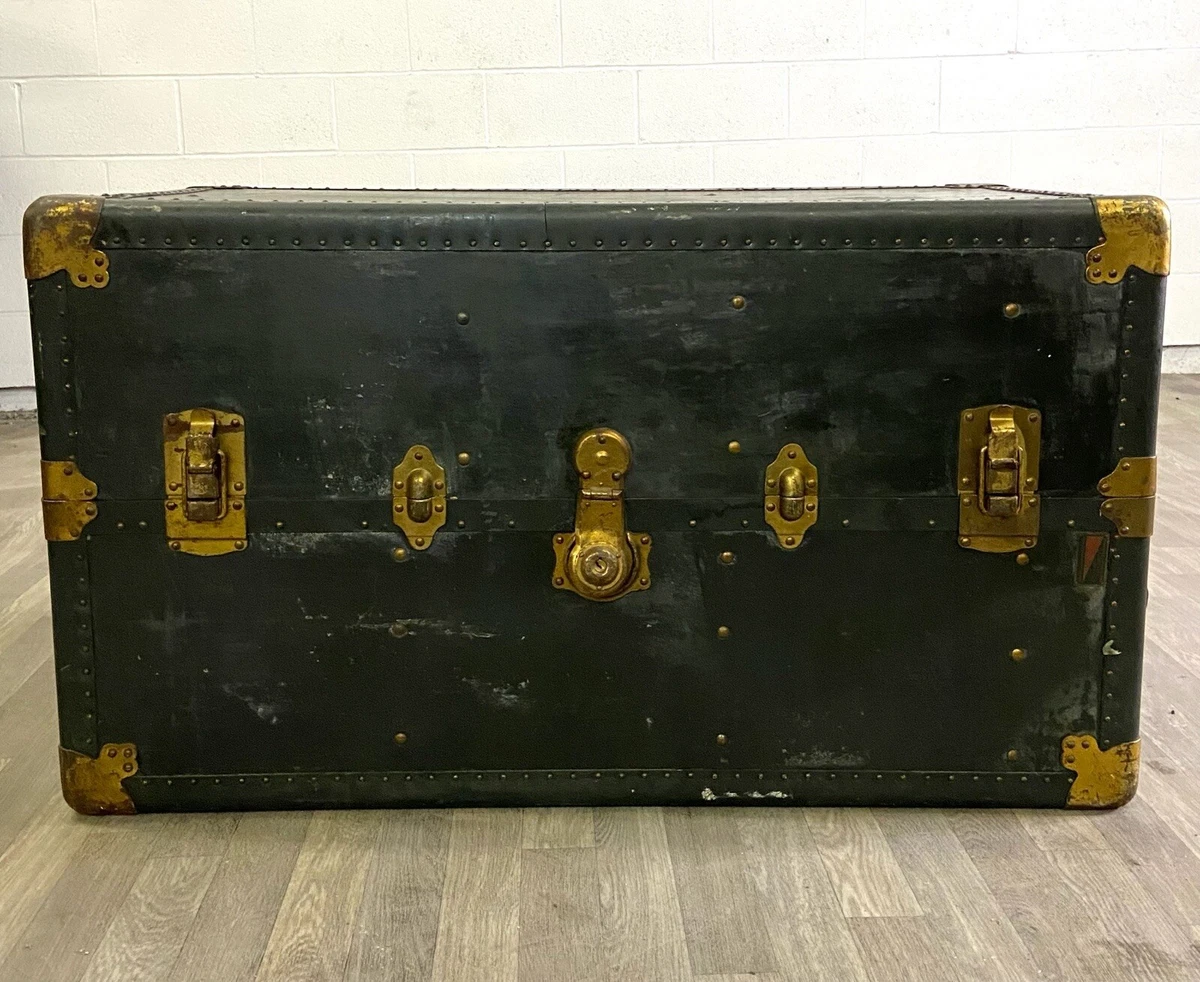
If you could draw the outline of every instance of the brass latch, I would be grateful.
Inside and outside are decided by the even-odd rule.
[[[167,538],[172,549],[195,555],[214,556],[246,548],[245,498],[246,492],[245,442],[243,420],[239,415],[205,408],[197,408],[167,415],[164,419],[165,519]]]
[[[393,471],[393,522],[404,531],[412,549],[424,550],[430,547],[434,535],[446,522],[446,493],[445,471],[438,463],[429,448],[422,445],[415,445],[409,449],[402,461]]]
[[[1008,405],[993,405],[964,410],[960,418],[958,473],[959,509],[959,544],[964,548],[996,553],[1017,551],[1035,545],[1040,525],[1038,489],[1041,416],[1037,411]]]
[[[632,591],[648,589],[650,582],[648,559],[651,546],[651,536],[625,531],[623,483],[632,462],[632,451],[625,438],[613,429],[597,428],[584,433],[576,444],[574,458],[580,481],[574,532],[554,535],[553,544],[556,559],[552,584],[559,589],[570,590],[589,600],[612,601]]]
[[[781,448],[774,462],[767,467],[764,479],[764,514],[766,522],[775,530],[780,545],[786,549],[798,548],[806,530],[816,522],[818,510],[818,492],[817,469],[808,459],[800,445],[792,443]]]

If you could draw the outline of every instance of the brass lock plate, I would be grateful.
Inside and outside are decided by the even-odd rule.
[[[403,530],[411,548],[422,551],[428,549],[436,532],[446,523],[446,482],[445,471],[436,460],[431,450],[422,444],[410,448],[401,462],[394,468],[392,478],[393,522]]]
[[[617,430],[598,428],[584,433],[576,443],[574,459],[580,482],[574,532],[555,534],[553,541],[555,556],[553,584],[557,589],[570,590],[591,601],[612,601],[634,591],[647,589],[650,585],[649,556],[652,541],[648,534],[626,532],[624,512],[624,482],[632,462],[632,452],[628,442]]]
[[[169,414],[163,419],[163,434],[166,534],[171,549],[193,555],[213,556],[246,549],[246,470],[244,420],[239,414],[204,408],[196,408]]]
[[[1040,524],[1040,501],[1038,491],[1041,432],[1041,412],[1026,407],[998,404],[965,409],[960,415],[958,471],[957,485],[959,494],[959,543],[963,548],[992,553],[1014,552],[1036,545]]]
[[[789,443],[782,448],[774,461],[767,467],[764,477],[764,518],[775,531],[780,545],[787,550],[798,548],[806,531],[816,522],[818,515],[818,480],[817,469],[809,460],[799,444]]]

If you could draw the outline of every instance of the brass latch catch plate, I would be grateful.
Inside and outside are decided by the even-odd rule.
[[[43,494],[42,503],[45,538],[49,541],[70,541],[80,537],[84,525],[93,520],[97,513],[96,499],[98,492],[97,485],[82,474],[74,461],[41,461],[41,473]]]
[[[632,462],[632,451],[626,439],[617,430],[598,428],[584,433],[576,443],[574,459],[580,482],[574,532],[555,534],[553,541],[555,556],[553,583],[555,588],[572,591],[591,601],[613,601],[633,591],[648,589],[650,582],[648,561],[651,545],[650,535],[626,531],[624,512],[624,481]]]
[[[166,535],[171,549],[193,555],[213,556],[246,549],[246,470],[244,421],[240,415],[206,408],[196,408],[169,414],[163,420]]]
[[[959,545],[965,548],[994,553],[1018,551],[1035,545],[1040,527],[1038,488],[1041,432],[1041,413],[1024,407],[1001,404],[971,408],[963,411],[960,417],[958,471],[959,513]]]
[[[393,522],[404,531],[410,546],[418,551],[428,549],[436,532],[446,523],[446,481],[445,472],[428,447],[416,444],[409,449],[402,461],[394,468],[392,478]]]
[[[781,448],[774,462],[767,467],[764,478],[764,514],[766,522],[775,530],[780,545],[787,550],[799,547],[806,530],[816,522],[818,514],[818,484],[817,469],[809,460],[800,445],[792,443]]]

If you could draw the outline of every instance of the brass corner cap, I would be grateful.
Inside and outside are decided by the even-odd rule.
[[[1115,808],[1125,804],[1133,798],[1137,790],[1140,759],[1140,739],[1101,750],[1097,737],[1091,734],[1070,734],[1062,740],[1062,765],[1077,775],[1069,791],[1065,807],[1098,809]]]
[[[72,750],[60,748],[60,767],[63,796],[68,805],[81,814],[88,815],[134,814],[136,810],[133,801],[123,787],[123,780],[137,773],[138,767],[136,746],[131,743],[110,743],[103,746],[98,757],[94,759]]]
[[[1095,198],[1094,203],[1102,234],[1100,242],[1087,252],[1086,280],[1094,284],[1119,282],[1131,266],[1152,274],[1166,276],[1170,268],[1170,216],[1166,203],[1153,195],[1122,198]]]
[[[108,257],[92,245],[99,223],[103,201],[100,197],[71,195],[51,195],[38,198],[25,211],[23,220],[24,260],[25,275],[28,280],[38,280],[65,269],[72,283],[79,287],[104,288],[109,282]]]

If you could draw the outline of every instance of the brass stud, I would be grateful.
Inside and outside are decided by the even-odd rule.
[[[643,545],[649,545],[651,541],[650,537],[647,535],[642,535],[639,542]]]
[[[414,545],[418,547],[423,547],[425,544],[425,539],[422,537],[416,537],[414,540]]]
[[[971,542],[972,541],[970,537],[964,537],[960,537],[959,541],[960,545],[965,547],[970,546]]]
[[[1006,757],[1009,761],[1013,761],[1017,760],[1018,756],[1018,751],[1015,749],[1011,749],[1007,751]]]
[[[404,744],[407,740],[407,734],[400,732],[395,734],[394,738],[394,742],[399,745]]]
[[[233,486],[233,490],[240,492],[244,490],[244,484],[241,482],[235,482]]]
[[[744,296],[736,295],[730,299],[731,307],[738,310],[744,309],[746,302]]]
[[[1011,650],[1010,656],[1013,661],[1020,662],[1026,658],[1026,651],[1022,648],[1015,648]]]
[[[1016,557],[1016,564],[1023,566],[1028,565],[1030,558],[1028,554],[1024,552],[1019,552]]]
[[[789,546],[795,545],[796,539],[792,536],[788,536],[785,540],[785,544]]]
[[[728,452],[732,454],[737,454],[741,452],[741,445],[739,441],[733,440],[728,443],[727,448]]]
[[[727,738],[725,734],[717,734],[716,739],[717,744],[723,746],[727,744]]]
[[[406,636],[409,632],[408,626],[402,622],[398,621],[389,626],[389,634],[397,638]]]
[[[471,457],[469,453],[464,451],[457,454],[457,461],[460,466],[467,466],[470,462]]]
[[[407,550],[401,546],[397,546],[392,551],[392,556],[394,560],[398,562],[406,559],[408,555]]]
[[[1011,319],[1015,318],[1020,315],[1022,309],[1019,303],[1012,302],[1004,304],[1003,312],[1005,317]]]
[[[720,562],[727,565],[732,564],[735,560],[735,554],[731,551],[724,551],[719,556]]]
[[[171,540],[169,544],[171,549],[177,551],[181,549],[181,543],[177,540]]]
[[[469,314],[465,311],[460,311],[456,316],[457,323],[464,325],[468,324],[470,319]]]
[[[245,540],[236,540],[234,543],[235,550],[241,551],[245,549],[247,544]]]
[[[717,637],[720,639],[727,639],[730,635],[730,629],[726,626],[723,625],[717,628]]]

